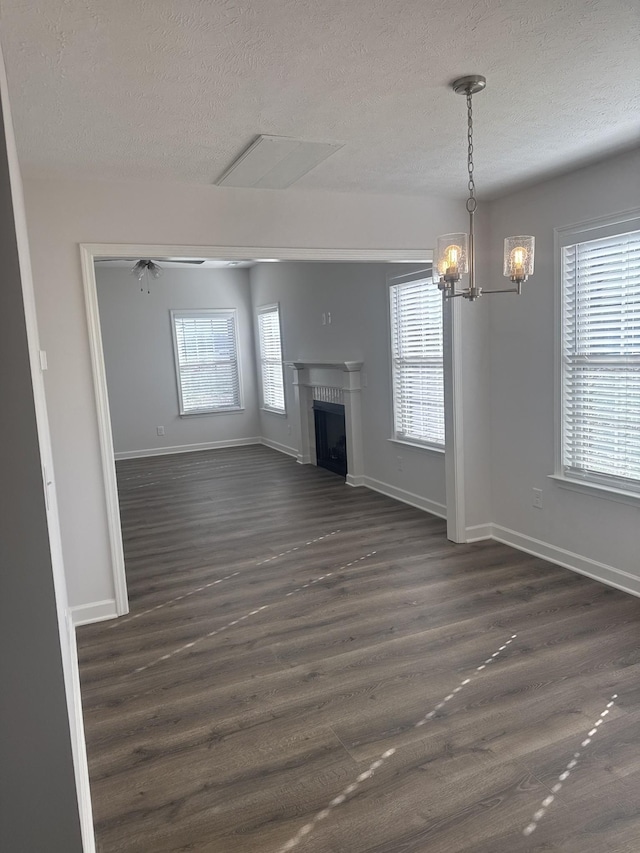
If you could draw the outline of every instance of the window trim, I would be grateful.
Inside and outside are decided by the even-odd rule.
[[[562,250],[567,246],[613,236],[640,229],[640,208],[635,208],[615,215],[597,218],[568,226],[554,228],[554,324],[555,328],[554,353],[554,473],[548,476],[558,487],[619,502],[640,505],[640,482],[638,493],[627,490],[608,480],[606,475],[580,476],[565,472],[563,463],[564,417],[563,382],[563,279]]]
[[[260,400],[260,410],[272,414],[287,417],[287,405],[284,366],[284,359],[282,329],[282,320],[279,302],[256,306],[257,359],[260,367],[259,376]],[[279,331],[280,335],[280,353],[281,357],[280,362],[281,367],[284,405],[282,409],[267,405],[264,398],[263,360],[261,344],[259,318],[260,314],[275,312],[277,313]]]
[[[181,418],[187,418],[211,415],[237,414],[245,411],[244,403],[243,372],[241,368],[241,351],[238,322],[238,313],[236,308],[219,308],[213,309],[208,308],[204,309],[169,309],[173,345],[175,373],[178,404],[178,413]],[[201,409],[185,412],[184,408],[175,320],[184,317],[201,317],[210,315],[224,315],[233,317],[235,333],[235,359],[237,368],[239,395],[239,406],[205,409]]]
[[[397,433],[395,419],[395,396],[392,319],[392,287],[396,285],[422,281],[426,279],[433,279],[433,267],[429,266],[406,274],[392,275],[387,275],[387,335],[388,339],[390,396],[390,434],[389,441],[405,446],[437,453],[444,453],[446,446],[446,435],[442,444],[416,438],[410,438]],[[443,385],[444,387],[444,376],[445,348],[443,339]],[[446,430],[446,411],[443,405],[443,414]],[[443,325],[444,323],[444,309],[443,311]]]

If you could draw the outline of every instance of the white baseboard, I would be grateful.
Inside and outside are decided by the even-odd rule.
[[[466,528],[466,542],[469,543],[485,540],[493,538],[493,523],[485,523],[483,524],[471,526]]]
[[[267,438],[263,436],[260,440],[260,444],[297,459],[298,457],[298,450]]]
[[[362,475],[355,475],[347,474],[345,480],[346,484],[353,487],[360,487],[365,485],[365,477]]]
[[[446,518],[446,506],[442,504],[400,488],[377,480],[366,475],[354,479],[362,481],[358,483],[351,482],[349,485],[360,485],[417,508],[442,518]]]
[[[514,531],[499,525],[492,524],[492,538],[517,549],[541,558],[588,577],[636,596],[640,596],[640,578],[622,570]]]
[[[116,460],[121,460],[184,453],[249,445],[258,445],[264,442],[260,437],[247,437],[249,438],[231,439],[218,441],[193,444],[143,449],[139,450],[118,452],[114,454]]]
[[[75,627],[83,625],[118,618],[115,598],[82,605],[78,605],[70,608],[73,623]]]

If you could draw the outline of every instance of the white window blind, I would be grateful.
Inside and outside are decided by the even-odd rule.
[[[281,413],[285,413],[285,405],[283,373],[281,335],[280,328],[279,307],[275,305],[258,309],[258,327],[261,368],[263,407]]]
[[[203,310],[186,312],[172,311],[172,318],[180,408],[180,414],[194,414],[239,409],[241,405],[241,397],[237,350],[236,316],[234,310]]]
[[[390,290],[394,419],[395,438],[442,447],[445,442],[444,417],[442,302],[441,293],[430,277],[391,285]]]
[[[610,485],[625,490],[640,490],[640,230],[564,246],[562,250],[563,313],[563,370],[562,374],[563,432],[562,450],[564,474]]]

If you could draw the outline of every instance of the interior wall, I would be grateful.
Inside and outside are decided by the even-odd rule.
[[[491,206],[491,252],[494,269],[501,265],[502,239],[513,232],[536,235],[535,273],[520,298],[492,297],[490,326],[491,420],[491,463],[493,486],[493,519],[500,528],[498,534],[538,551],[544,542],[553,550],[544,552],[640,591],[640,506],[616,502],[595,493],[579,493],[561,488],[547,476],[554,473],[554,338],[559,318],[554,317],[554,228],[568,226],[640,207],[640,153],[639,149],[495,201]],[[543,490],[543,508],[532,507],[533,487]],[[631,579],[619,574],[619,570],[629,573]]]
[[[115,602],[98,430],[78,243],[115,243],[181,246],[293,246],[309,248],[408,249],[431,250],[439,233],[464,229],[464,207],[454,201],[434,198],[366,195],[301,191],[246,190],[182,184],[36,180],[24,182],[37,303],[41,322],[41,338],[50,358],[46,384],[58,485],[65,562],[71,605],[80,606],[102,601]]]
[[[286,263],[260,264],[250,270],[251,287],[254,311],[261,305],[279,302],[284,360],[320,362],[363,361],[362,400],[364,467],[366,481],[376,487],[398,490],[398,496],[421,503],[443,514],[446,510],[444,453],[390,441],[393,432],[390,346],[388,277],[411,272],[422,267],[403,264],[330,263]],[[296,450],[296,437],[293,429],[293,370],[285,367],[285,390],[287,417],[261,410],[261,434],[272,443]]]
[[[0,468],[3,477],[0,492],[0,618],[3,638],[0,648],[1,699],[0,706],[0,849],[8,851],[65,851],[79,853],[83,850],[78,799],[81,783],[75,772],[80,767],[84,742],[75,725],[82,712],[74,705],[80,692],[73,660],[75,650],[66,615],[66,598],[60,562],[54,557],[56,546],[55,487],[50,464],[44,395],[37,363],[37,330],[20,177],[11,123],[3,62],[0,52],[0,250],[4,264],[0,292],[0,390],[4,415],[0,420]],[[43,463],[51,481],[48,506],[45,495]],[[84,850],[88,853],[92,848],[92,830],[89,825]]]
[[[260,434],[257,400],[255,360],[249,275],[248,269],[185,269],[165,265],[163,275],[144,286],[143,291],[128,269],[97,263],[96,278],[115,456],[150,455],[162,450],[257,440]],[[180,416],[170,310],[221,309],[234,308],[237,313],[239,365],[243,392],[243,412]],[[164,426],[165,436],[157,436],[157,426]]]

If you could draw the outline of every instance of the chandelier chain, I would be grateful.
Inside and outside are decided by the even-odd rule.
[[[469,197],[467,200],[466,206],[469,213],[473,213],[477,207],[477,203],[475,195],[474,166],[473,155],[473,119],[472,94],[469,90],[466,95],[467,103],[468,130],[467,134],[468,142],[468,156],[467,160],[468,168],[468,183]]]

